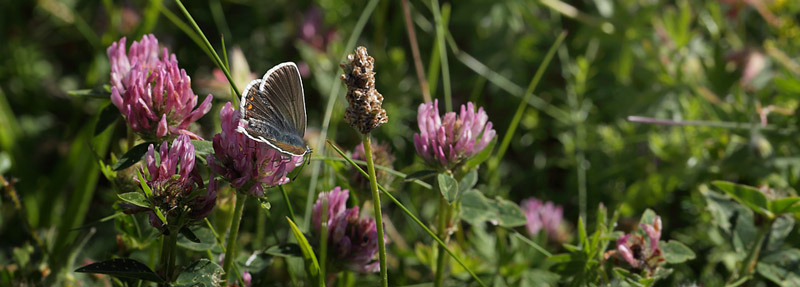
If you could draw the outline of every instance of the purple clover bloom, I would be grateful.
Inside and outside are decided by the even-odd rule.
[[[365,273],[378,272],[380,268],[379,263],[375,258],[378,252],[377,231],[375,220],[371,218],[360,218],[359,213],[359,207],[346,208],[346,203],[349,196],[349,190],[337,187],[329,192],[321,192],[313,207],[312,216],[313,228],[312,233],[317,242],[319,240],[321,225],[321,212],[323,200],[328,199],[328,214],[327,218],[328,230],[328,249],[330,261],[336,263],[331,265],[331,274],[345,269]]]
[[[658,247],[661,235],[661,220],[659,216],[656,216],[652,224],[641,224],[641,227],[648,238],[649,242],[644,241],[643,236],[635,234],[626,234],[618,239],[616,243],[616,250],[610,251],[606,253],[605,257],[608,258],[615,255],[622,258],[633,270],[644,270],[653,275],[655,271],[665,259],[662,255],[662,251]]]
[[[474,105],[470,102],[460,107],[460,113],[450,112],[445,114],[443,118],[439,116],[438,99],[433,102],[419,105],[417,118],[420,133],[414,133],[414,143],[417,153],[429,164],[446,168],[451,168],[465,160],[479,153],[492,141],[496,134],[492,127],[492,123],[488,121],[488,117],[482,107],[475,111]]]
[[[547,232],[548,238],[554,241],[559,241],[560,235],[560,228],[563,218],[563,207],[555,204],[549,201],[543,202],[536,198],[532,197],[522,201],[521,207],[525,214],[527,219],[526,228],[531,236],[535,236],[543,229]]]
[[[205,218],[211,211],[216,203],[216,189],[210,188],[202,195],[190,197],[193,191],[203,188],[203,182],[195,168],[195,155],[194,148],[188,135],[179,135],[169,147],[167,140],[161,144],[159,151],[159,158],[157,162],[155,147],[151,143],[145,158],[146,172],[143,167],[141,171],[147,185],[151,188],[153,196],[151,200],[164,214],[168,220],[181,217],[177,213],[187,212],[191,220],[196,221]],[[157,228],[162,228],[164,223],[156,216],[155,210],[133,207],[127,205],[123,205],[127,213],[134,213],[142,211],[148,211],[150,216],[150,224]],[[214,185],[213,180],[209,185]]]
[[[151,34],[147,34],[138,42],[134,41],[126,54],[126,37],[112,44],[107,50],[111,67],[111,101],[121,112],[132,129],[146,139],[159,139],[172,135],[185,134],[196,140],[200,137],[187,130],[190,124],[210,111],[212,98],[209,94],[202,103],[198,105],[198,96],[192,91],[190,78],[183,69],[179,68],[175,55],[170,53],[164,47],[159,58],[158,40]]]
[[[241,125],[240,118],[240,112],[233,108],[229,101],[220,111],[220,116],[222,131],[213,137],[214,154],[208,156],[207,161],[212,172],[223,177],[229,181],[234,188],[239,189],[248,184],[253,184],[248,191],[252,196],[261,197],[265,188],[284,184],[290,181],[286,175],[296,167],[303,163],[303,156],[297,156],[287,157],[264,143],[254,141],[236,130]]]

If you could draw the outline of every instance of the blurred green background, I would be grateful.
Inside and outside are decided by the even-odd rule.
[[[575,225],[582,208],[579,194],[586,192],[585,210],[590,222],[599,203],[622,212],[621,230],[631,230],[642,211],[649,207],[664,218],[664,237],[679,239],[697,252],[698,258],[678,267],[664,286],[700,281],[709,286],[721,284],[730,273],[732,248],[714,227],[701,191],[712,180],[722,179],[753,185],[765,185],[794,194],[800,183],[796,113],[800,91],[800,2],[788,0],[756,1],[739,0],[699,1],[680,0],[476,1],[442,1],[442,13],[447,23],[447,62],[454,107],[472,101],[486,110],[501,140],[519,104],[528,105],[504,157],[480,170],[479,189],[491,196],[499,195],[517,202],[532,195],[565,206],[565,219]],[[35,244],[28,228],[40,235],[62,266],[75,253],[80,266],[86,258],[102,258],[115,250],[117,233],[110,222],[97,221],[114,213],[115,193],[96,162],[122,153],[126,131],[123,120],[95,136],[95,122],[110,101],[101,93],[73,91],[100,90],[108,82],[109,68],[105,48],[125,36],[129,43],[153,32],[192,78],[195,94],[214,94],[214,109],[199,121],[200,135],[209,140],[219,128],[218,109],[232,98],[225,82],[215,78],[215,67],[173,1],[10,0],[0,4],[0,175],[14,184],[20,207],[7,191],[3,194],[0,222],[0,266],[22,266],[20,251]],[[380,142],[388,143],[396,158],[393,168],[408,173],[422,168],[413,148],[417,106],[423,102],[400,1],[377,1],[360,34],[357,23],[362,12],[376,1],[281,1],[209,0],[184,3],[219,53],[222,34],[239,87],[281,61],[295,61],[302,67],[309,123],[308,141],[316,151],[322,131],[347,151],[359,142],[358,134],[341,121],[345,105],[338,64],[348,51],[347,41],[356,34],[355,44],[366,46],[376,63],[377,88],[383,95],[390,122],[372,134]],[[431,3],[413,0],[408,5],[431,95],[442,102],[444,90]],[[348,170],[339,162],[329,161],[321,165],[311,164],[289,188],[296,213],[303,218],[314,171],[319,170],[316,192],[347,184]],[[390,189],[424,219],[433,219],[436,195],[395,178]],[[388,206],[386,213],[408,244],[392,243],[390,252],[401,258],[414,256],[414,242],[429,240],[398,211]],[[528,103],[521,103],[522,95],[551,45],[562,31],[569,33]],[[687,127],[628,122],[628,116],[652,117],[676,123],[703,121]],[[70,247],[92,227],[96,228],[89,247],[78,252]],[[391,274],[397,284],[420,282],[419,274]],[[282,214],[281,197],[269,192],[274,213]],[[243,230],[258,235],[255,220],[243,222]],[[267,228],[283,225],[281,216],[270,216]],[[334,100],[328,129],[323,129],[331,96]],[[264,219],[257,208],[248,208],[249,217]],[[25,276],[41,278],[42,264]],[[787,242],[797,242],[798,232],[793,230]],[[359,190],[358,197],[368,198],[367,190]],[[408,262],[410,271],[423,269]],[[329,150],[316,156],[334,156]]]

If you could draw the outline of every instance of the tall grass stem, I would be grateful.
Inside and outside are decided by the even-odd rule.
[[[382,286],[387,287],[388,285],[388,272],[386,264],[386,255],[384,235],[382,220],[380,197],[378,190],[372,153],[371,150],[371,140],[369,134],[363,134],[363,140],[364,152],[366,159],[369,174],[368,175],[373,201],[374,214],[376,222],[377,234],[379,251],[380,273]]]

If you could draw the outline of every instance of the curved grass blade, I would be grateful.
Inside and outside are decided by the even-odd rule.
[[[297,241],[303,255],[304,260],[306,264],[305,269],[308,275],[311,282],[323,282],[319,281],[320,273],[320,269],[319,264],[313,250],[311,246],[306,238],[296,225],[290,218],[286,217],[286,219],[289,223],[293,233]]]

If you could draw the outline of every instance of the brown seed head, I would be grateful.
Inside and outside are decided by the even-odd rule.
[[[374,58],[368,55],[365,47],[360,46],[355,49],[355,54],[348,54],[346,62],[339,64],[344,72],[340,77],[347,87],[346,99],[348,103],[344,118],[345,122],[363,134],[369,133],[374,129],[387,122],[388,118],[385,111],[382,106],[383,97],[375,88]]]

